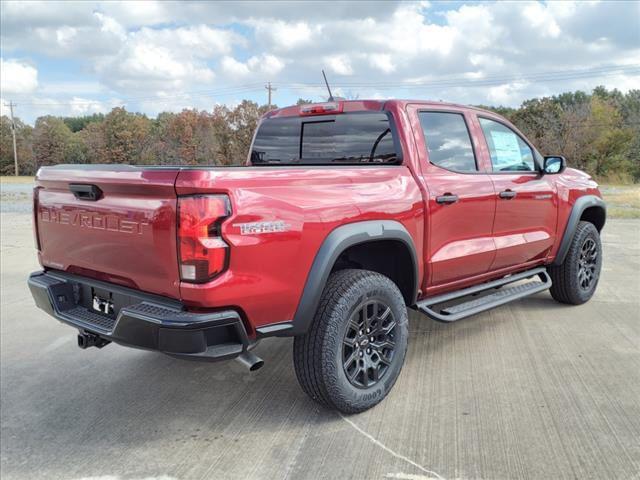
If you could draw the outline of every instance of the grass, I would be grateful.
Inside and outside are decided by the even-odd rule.
[[[613,184],[604,184],[599,187],[608,206],[607,215],[610,218],[640,218],[640,184],[623,185]],[[35,177],[25,176],[0,176],[0,183],[4,185],[19,184],[32,184]],[[13,195],[7,196],[3,193],[3,200],[19,200]],[[24,195],[25,201],[28,195]]]
[[[640,184],[634,184],[630,185],[601,185],[600,188],[607,206],[607,216],[610,218],[640,218]]]
[[[0,176],[0,183],[5,184],[30,184],[34,182],[34,177],[30,176]]]

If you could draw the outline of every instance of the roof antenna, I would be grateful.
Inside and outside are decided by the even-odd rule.
[[[328,89],[329,95],[328,101],[334,101],[334,98],[330,89],[330,87],[328,83],[327,78],[323,69],[322,72],[327,89]]]

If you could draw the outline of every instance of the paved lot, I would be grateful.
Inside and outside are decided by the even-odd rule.
[[[547,292],[453,325],[441,325],[412,313],[409,356],[402,374],[390,397],[372,411],[346,418],[316,406],[297,386],[292,366],[290,340],[278,339],[263,342],[256,351],[266,362],[264,369],[250,375],[237,362],[210,365],[179,361],[159,354],[128,349],[116,345],[83,351],[76,348],[74,331],[34,308],[25,283],[28,272],[37,269],[28,214],[2,213],[1,358],[1,475],[3,480],[51,478],[162,479],[382,478],[415,480],[431,478],[640,479],[640,220],[610,220],[605,233],[605,268],[598,294],[588,305],[570,308],[553,302]]]

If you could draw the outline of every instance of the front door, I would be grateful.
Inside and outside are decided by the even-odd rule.
[[[496,194],[496,212],[493,233],[496,246],[496,256],[491,266],[491,270],[520,265],[543,259],[548,255],[554,243],[557,217],[557,200],[555,184],[552,178],[541,173],[539,154],[515,131],[509,126],[493,118],[477,117],[483,133],[492,169],[490,177],[493,182]]]
[[[492,227],[496,203],[493,185],[489,176],[478,168],[475,152],[467,124],[468,119],[463,112],[454,110],[421,110],[415,107],[420,126],[414,129],[424,180],[428,190],[428,223],[426,227],[426,266],[429,277],[426,287],[438,287],[488,272],[495,255],[495,246],[492,236]]]

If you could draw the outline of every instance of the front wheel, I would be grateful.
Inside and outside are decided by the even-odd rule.
[[[305,334],[294,339],[294,365],[297,377],[304,391],[313,399],[320,403],[346,413],[356,413],[369,409],[384,399],[395,383],[403,365],[408,343],[408,316],[404,300],[397,286],[387,277],[371,271],[350,269],[337,271],[331,275],[324,290],[310,330]]]
[[[602,263],[602,247],[599,233],[595,226],[591,223],[583,221],[579,223],[564,261],[561,265],[550,267],[548,271],[552,280],[551,294],[554,299],[562,303],[577,305],[585,303],[593,296],[599,280]]]

